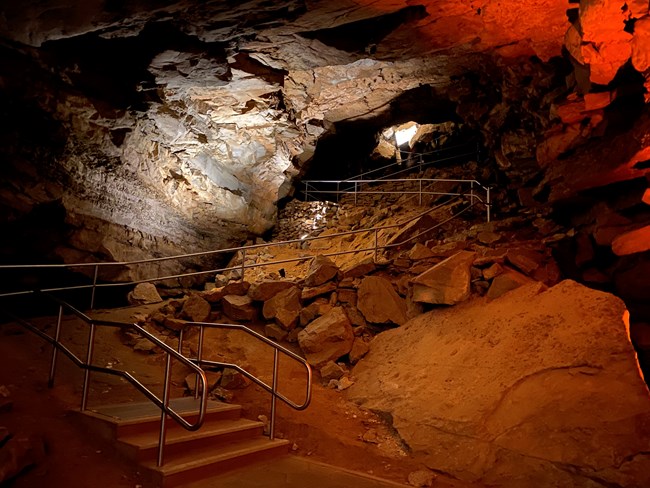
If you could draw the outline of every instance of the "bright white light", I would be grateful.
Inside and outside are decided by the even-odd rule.
[[[395,133],[395,138],[397,146],[400,146],[410,141],[413,136],[414,136],[418,129],[418,125],[414,124],[409,127],[401,130],[397,130]]]

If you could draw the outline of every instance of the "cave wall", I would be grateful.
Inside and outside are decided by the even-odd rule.
[[[6,178],[0,183],[1,225],[24,230],[44,206],[58,206],[56,232],[45,230],[29,239],[3,236],[4,261],[21,261],[27,253],[34,260],[125,260],[227,247],[269,230],[275,223],[277,202],[293,194],[293,183],[315,165],[328,164],[325,140],[335,141],[338,131],[408,121],[409,107],[394,108],[400,97],[424,87],[456,109],[457,117],[480,133],[490,153],[479,165],[479,175],[501,189],[497,209],[505,215],[519,207],[552,204],[566,213],[567,202],[597,188],[647,177],[645,79],[647,4],[592,0],[576,4],[555,0],[526,5],[514,1],[450,2],[316,1],[252,2],[65,2],[51,0],[4,7],[0,19],[0,79],[7,129],[2,150]],[[645,228],[646,214],[638,208],[626,232]],[[590,222],[576,231],[588,233]]]

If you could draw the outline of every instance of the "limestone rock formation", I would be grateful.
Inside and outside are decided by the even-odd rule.
[[[297,287],[293,286],[278,293],[264,303],[263,310],[263,315],[265,319],[275,319],[278,325],[286,330],[290,330],[294,328],[298,322],[301,310],[300,296],[301,292]]]
[[[350,352],[353,344],[354,336],[350,322],[343,308],[335,307],[324,315],[314,320],[298,334],[298,341],[309,363],[317,368],[321,368],[330,361],[333,361]]]
[[[182,308],[182,315],[191,321],[198,322],[204,322],[208,320],[211,312],[211,306],[209,302],[195,294],[191,294],[185,301]]]
[[[318,255],[313,260],[311,264],[307,275],[305,278],[305,285],[308,287],[316,287],[322,285],[333,278],[338,274],[339,270],[332,260],[326,256]]]
[[[564,281],[549,290],[538,284],[525,285],[489,303],[469,302],[451,308],[435,310],[374,339],[370,352],[352,371],[358,381],[349,389],[349,396],[371,410],[385,412],[393,421],[393,426],[410,449],[425,456],[427,466],[437,472],[488,485],[555,486],[577,487],[590,486],[593,480],[617,486],[640,487],[650,484],[650,457],[646,451],[650,436],[650,394],[640,375],[636,355],[627,335],[627,313],[622,302],[608,293],[591,290],[571,281]],[[387,365],[385,357],[396,358]]]
[[[222,301],[224,313],[233,320],[250,321],[254,319],[257,313],[256,309],[253,306],[252,300],[248,296],[234,295],[227,295],[223,297]]]
[[[129,293],[127,299],[131,305],[152,304],[162,302],[162,300],[155,286],[151,283],[140,283]]]
[[[358,303],[357,307],[367,321],[371,323],[381,324],[390,323],[401,325],[407,321],[405,300],[398,295],[391,283],[387,279],[377,276],[368,276],[362,280],[358,290]]]
[[[470,268],[476,255],[473,251],[461,251],[439,263],[413,279],[413,301],[435,304],[443,304],[452,305],[468,298],[470,291]]]

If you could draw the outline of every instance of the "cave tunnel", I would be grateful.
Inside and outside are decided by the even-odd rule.
[[[390,102],[388,108],[376,116],[370,115],[348,120],[339,121],[331,124],[331,128],[319,139],[314,156],[309,163],[302,180],[342,180],[354,177],[389,163],[386,159],[373,158],[372,154],[377,146],[381,132],[390,127],[410,122],[421,124],[438,124],[446,122],[463,123],[456,113],[456,104],[438,92],[433,86],[425,85],[407,91]],[[446,146],[459,146],[458,153],[462,154],[470,148],[475,160],[479,141],[479,134],[469,129],[464,128],[461,133],[446,141],[446,145],[435,148],[444,150]],[[400,157],[408,159],[410,150],[404,148]],[[443,156],[452,159],[453,153],[448,153]],[[419,147],[424,152],[433,148]]]

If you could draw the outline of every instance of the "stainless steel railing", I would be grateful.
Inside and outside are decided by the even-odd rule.
[[[245,376],[271,394],[271,405],[269,435],[270,439],[274,440],[275,432],[276,404],[278,399],[296,410],[304,410],[309,406],[311,399],[312,368],[306,360],[288,349],[245,326],[237,324],[231,324],[200,322],[185,322],[186,327],[199,327],[197,356],[194,360],[200,367],[224,367],[234,369]],[[270,385],[243,368],[235,364],[209,360],[203,358],[204,333],[206,328],[234,330],[241,331],[273,348],[272,384]],[[281,353],[301,364],[306,369],[306,389],[303,403],[296,403],[278,391],[279,358]],[[179,341],[179,347],[182,347],[183,337],[182,332]]]
[[[365,232],[375,232],[374,244],[372,248],[360,249],[327,255],[347,254],[371,251],[377,256],[381,249],[390,249],[391,245],[380,245],[378,238],[379,231],[400,228],[432,212],[453,201],[468,197],[470,201],[469,207],[458,213],[453,218],[463,213],[480,201],[486,206],[486,217],[489,222],[491,205],[490,200],[490,188],[482,186],[475,180],[461,180],[470,182],[471,190],[467,193],[450,193],[451,200],[437,205],[422,212],[400,223],[391,225],[361,229],[322,236],[307,237],[303,239],[298,239],[216,250],[191,253],[180,255],[123,262],[103,262],[68,264],[24,265],[0,265],[0,271],[6,270],[37,269],[76,269],[91,268],[93,272],[93,282],[89,284],[61,287],[52,287],[40,289],[44,292],[53,292],[79,290],[91,290],[90,309],[94,307],[97,290],[105,288],[125,287],[140,283],[155,282],[218,273],[235,270],[240,270],[244,280],[246,270],[259,267],[307,260],[312,257],[269,261],[251,264],[246,262],[247,253],[258,250],[290,245],[301,245],[307,242],[326,240],[336,237],[353,235]],[[98,283],[97,279],[101,268],[114,266],[130,266],[202,256],[231,255],[239,253],[241,257],[241,265],[219,268],[215,268],[192,272],[160,276],[126,282],[114,283]],[[28,295],[33,290],[21,290],[0,294],[0,297]],[[485,200],[473,191],[477,184],[487,192]]]
[[[359,179],[368,179],[370,175],[378,173],[384,173],[388,170],[395,167],[401,168],[391,173],[385,174],[375,179],[391,178],[399,174],[411,172],[416,170],[420,171],[429,165],[443,163],[478,154],[478,147],[470,151],[469,148],[474,146],[475,140],[463,143],[444,147],[425,152],[407,151],[407,159],[399,161],[361,173],[361,174],[348,178],[342,181],[351,181]],[[429,159],[433,156],[438,156],[442,154],[448,154],[450,151],[467,148],[463,153],[447,155],[433,159]],[[434,140],[435,141],[441,140],[442,135]],[[401,153],[406,151],[399,151]]]
[[[54,383],[58,354],[59,350],[66,355],[75,365],[84,370],[84,376],[80,411],[85,411],[87,407],[89,384],[91,371],[122,377],[130,383],[161,410],[161,414],[157,460],[157,465],[162,466],[164,459],[164,450],[167,428],[167,415],[187,430],[194,431],[200,428],[204,420],[208,393],[206,376],[203,370],[193,362],[182,355],[180,345],[178,352],[135,323],[127,323],[94,319],[72,306],[56,297],[40,292],[33,292],[35,297],[42,297],[52,301],[58,305],[58,315],[53,338],[27,320],[15,314],[5,311],[3,312],[17,323],[39,336],[53,346],[49,373],[48,384],[51,388]],[[129,372],[117,369],[103,367],[93,364],[93,359],[95,344],[96,326],[101,326],[132,329],[165,352],[166,356],[162,398],[158,396]],[[194,423],[190,423],[170,406],[170,399],[171,359],[173,358],[194,371],[197,379],[197,392],[201,389],[198,417]],[[81,359],[65,345],[60,341],[63,314],[67,310],[90,326],[85,359]]]
[[[485,205],[486,211],[486,219],[489,223],[491,219],[491,188],[483,185],[478,180],[454,179],[433,179],[419,178],[417,179],[376,179],[368,180],[364,179],[346,180],[305,180],[303,193],[307,202],[314,195],[335,195],[338,202],[341,195],[353,195],[355,205],[359,195],[381,194],[386,195],[394,194],[401,195],[418,195],[418,204],[422,206],[422,199],[424,195],[433,196],[457,196],[468,194],[472,204],[477,201]],[[454,183],[469,186],[469,192],[455,192],[433,191],[426,187],[436,183]],[[413,186],[414,190],[398,189],[393,188],[398,184],[404,186]],[[370,190],[366,188],[379,183],[385,186]],[[485,192],[484,196],[480,194],[481,189]]]

